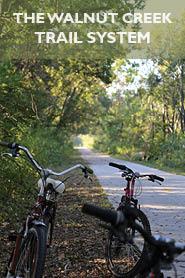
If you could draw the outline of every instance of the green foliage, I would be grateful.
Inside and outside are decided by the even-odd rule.
[[[159,158],[159,164],[165,165],[172,168],[176,168],[181,170],[184,171],[185,167],[184,153],[185,151],[185,136],[183,135],[175,136],[177,135],[170,135],[162,144],[161,142],[160,148],[161,154]]]
[[[164,165],[183,169],[184,165],[184,156],[183,152],[185,127],[185,112],[184,108],[185,102],[184,95],[185,73],[185,60],[166,60],[160,59],[155,62],[155,73],[151,72],[143,82],[138,90],[131,91],[128,86],[137,74],[137,70],[129,70],[125,73],[125,61],[122,61],[122,65],[119,65],[119,60],[114,66],[118,65],[110,97],[108,97],[109,105],[103,107],[106,111],[100,121],[100,125],[96,130],[96,138],[94,147],[105,152],[122,155],[127,159],[156,161],[158,165]]]
[[[49,121],[48,115],[46,109],[49,104],[50,100],[50,96],[43,90],[46,89],[42,86],[40,78],[38,72],[36,78],[35,74],[35,70],[33,66],[30,61],[29,68],[25,61],[17,61],[13,63],[0,63],[0,93],[0,110],[1,114],[0,125],[0,133],[2,138],[9,140],[15,140],[19,138],[25,131],[25,127],[34,126],[38,122],[42,123],[43,122]]]
[[[184,31],[184,20],[185,16],[183,13],[182,18],[174,21],[175,23],[163,29],[159,28],[153,33],[154,39],[150,47],[150,58],[153,54],[153,59],[154,68],[147,77],[140,80],[140,88],[136,90],[131,90],[128,85],[132,84],[133,80],[138,77],[137,63],[132,64],[124,59],[116,61],[113,66],[114,74],[110,95],[104,103],[108,102],[108,106],[103,106],[105,112],[100,121],[100,125],[96,130],[96,135],[95,147],[103,151],[116,154],[120,154],[129,159],[140,160],[155,161],[159,165],[174,167],[184,169],[184,155],[185,113],[185,55],[184,46],[185,42]]]
[[[111,65],[113,61],[104,58],[100,61],[96,61],[97,48],[90,45],[89,50],[80,51],[75,49],[75,55],[80,56],[84,55],[85,59],[65,59],[70,56],[70,45],[56,47],[52,45],[39,45],[35,41],[34,31],[45,31],[51,29],[47,21],[45,25],[17,24],[12,15],[15,12],[25,12],[29,14],[33,12],[77,12],[81,15],[85,12],[109,11],[122,13],[142,8],[145,1],[139,0],[129,3],[118,0],[114,1],[53,1],[26,1],[2,0],[0,4],[0,23],[1,43],[0,52],[1,56],[0,69],[0,140],[7,141],[14,141],[27,146],[39,161],[46,167],[65,167],[73,153],[72,149],[71,136],[81,133],[86,134],[99,124],[105,112],[110,106],[110,101],[106,96],[105,87],[112,81]],[[16,221],[24,212],[24,206],[30,204],[35,194],[37,176],[35,172],[27,162],[20,159],[11,159],[0,158],[0,221]],[[82,35],[86,32],[89,26],[74,26]],[[72,26],[68,24],[62,27],[62,31],[68,31]],[[102,53],[109,53],[111,58],[112,45],[110,51],[101,47]],[[52,29],[61,30],[61,24],[52,25]],[[110,30],[109,24],[103,27]],[[120,30],[120,26],[114,26]],[[57,60],[51,59],[57,56]],[[58,57],[63,57],[62,61]]]
[[[0,62],[0,110],[1,114],[0,123],[0,140],[4,141],[17,142],[28,147],[42,165],[46,167],[57,167],[62,168],[69,164],[71,156],[73,155],[73,146],[71,140],[71,135],[76,134],[81,131],[86,132],[89,128],[89,124],[94,125],[97,115],[97,108],[100,106],[99,101],[104,95],[103,91],[104,83],[109,83],[111,79],[111,61],[100,62],[90,61],[79,61],[67,59],[61,61],[17,60],[10,62]],[[1,158],[0,163],[1,170],[0,177],[0,220],[15,221],[25,211],[23,208],[31,203],[36,195],[36,181],[38,177],[35,172],[26,161],[19,159],[9,159]]]
[[[132,12],[143,8],[145,4],[145,0],[126,1],[116,0],[76,1],[35,1],[37,0],[26,1],[2,0],[0,4],[0,11],[1,15],[0,20],[0,31],[1,35],[0,48],[0,54],[3,59],[29,59],[65,59],[65,57],[69,57],[79,59],[83,56],[86,59],[96,59],[101,58],[103,61],[105,56],[111,58],[115,55],[119,55],[124,56],[127,50],[128,46],[123,45],[121,48],[119,43],[113,47],[108,43],[103,46],[98,43],[92,45],[87,43],[87,32],[90,30],[103,32],[120,31],[126,27],[121,18],[123,13]],[[29,14],[38,12],[45,13],[71,13],[73,17],[77,12],[81,20],[84,13],[102,13],[102,11],[107,12],[114,12],[119,14],[117,25],[109,22],[105,24],[64,24],[55,22],[51,25],[46,17],[45,23],[39,24],[25,24],[22,22],[18,25],[12,14],[20,12]],[[45,32],[49,31],[54,33],[57,36],[59,32],[64,32],[67,38],[70,31],[74,32],[78,32],[80,39],[85,42],[82,44],[67,43],[53,44],[54,43],[49,44],[43,43],[38,45],[36,35],[33,33],[38,31]],[[138,29],[138,24],[135,24],[134,29]]]
[[[50,66],[45,66],[45,70],[48,76],[47,85],[52,97],[54,100],[54,106],[52,107],[53,115],[53,124],[72,133],[79,133],[83,128],[83,132],[92,124],[97,115],[95,109],[99,104],[99,98],[103,95],[102,91],[104,90],[104,82],[109,83],[111,76],[111,66],[110,68],[111,61],[105,61],[103,65],[101,62],[85,61],[80,61],[68,59],[58,62],[57,65]]]
[[[1,158],[0,165],[1,170],[0,173],[0,220],[2,220],[14,222],[25,214],[25,209],[30,207],[37,195],[37,181],[39,177],[28,161],[20,158]],[[73,154],[72,142],[66,142],[66,138],[61,134],[58,133],[52,128],[45,129],[41,126],[38,130],[27,130],[23,137],[19,140],[21,144],[26,145],[40,163],[45,167],[53,167],[51,168],[59,167],[60,170],[66,167],[66,165],[70,163],[70,158]],[[1,153],[8,150],[1,148],[1,149]]]
[[[31,131],[31,133],[26,136],[23,141],[24,145],[28,146],[31,151],[36,157],[43,167],[60,167],[60,169],[65,167],[68,162],[68,156],[71,157],[73,153],[73,146],[72,142],[69,138],[68,135],[63,132],[59,132],[56,128],[51,127],[46,129],[46,128],[41,127]]]

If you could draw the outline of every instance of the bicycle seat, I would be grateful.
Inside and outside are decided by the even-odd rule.
[[[51,185],[52,185],[53,189],[57,192],[61,194],[63,193],[65,189],[65,185],[61,180],[57,180],[49,178],[47,178],[46,181],[46,186]],[[38,184],[39,189],[43,183],[42,179],[39,179]]]

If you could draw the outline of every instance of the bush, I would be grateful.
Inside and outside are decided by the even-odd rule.
[[[10,221],[16,222],[17,218],[20,218],[25,212],[23,208],[28,207],[36,196],[38,175],[35,170],[31,167],[30,163],[20,158],[3,158],[0,162],[1,171],[0,172],[0,221]],[[33,130],[28,130],[22,137],[19,137],[18,143],[27,146],[28,148],[35,157],[45,168],[50,167],[54,168],[60,165],[60,169],[65,167],[69,162],[69,158],[73,153],[72,142],[66,140],[66,135],[62,134],[62,135],[54,129],[50,128],[44,128],[40,127]],[[8,150],[1,149],[1,152]]]
[[[161,162],[163,164],[170,167],[177,168],[178,168],[184,171],[185,167],[184,153],[185,151],[185,135],[180,136],[174,135],[173,136],[169,136],[163,143],[160,147],[161,151],[159,155],[159,159]]]

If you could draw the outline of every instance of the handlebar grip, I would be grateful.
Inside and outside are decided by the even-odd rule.
[[[16,147],[17,146],[19,146],[15,143],[1,142],[0,141],[0,145],[4,147],[6,147],[12,149]]]
[[[86,167],[86,171],[90,174],[93,174],[94,173],[92,169],[88,167]]]
[[[116,225],[118,221],[118,213],[119,212],[108,209],[105,209],[94,205],[88,204],[84,204],[82,208],[82,212],[96,217],[108,223],[111,223],[112,225]]]
[[[111,166],[117,168],[121,170],[126,171],[130,173],[133,173],[133,171],[129,168],[127,166],[115,163],[111,162],[110,161],[109,166]]]
[[[159,247],[163,250],[165,251],[168,250],[174,254],[180,254],[184,252],[185,252],[185,244],[180,242],[176,242],[174,239],[166,237],[159,235],[155,235],[155,236],[151,238],[152,242],[153,245]]]
[[[155,180],[157,180],[163,182],[164,180],[165,179],[161,177],[156,175],[151,175],[151,178]]]
[[[180,242],[175,242],[175,245],[176,253],[181,254],[183,252],[185,252],[185,244],[184,244]]]

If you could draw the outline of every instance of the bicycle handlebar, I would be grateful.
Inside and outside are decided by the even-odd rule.
[[[41,172],[43,169],[43,167],[34,159],[32,155],[27,148],[16,143],[10,143],[4,142],[0,142],[0,145],[4,147],[6,147],[12,150],[13,151],[12,154],[15,158],[18,154],[19,150],[25,151],[24,152],[27,156],[32,164],[37,170]]]
[[[109,166],[111,166],[117,168],[127,173],[123,173],[123,176],[131,175],[130,174],[136,178],[149,177],[149,180],[153,182],[156,180],[160,181],[161,182],[165,181],[163,180],[165,179],[161,177],[153,174],[145,174],[143,175],[136,172],[134,173],[131,169],[124,165],[119,164],[111,162],[110,161]]]
[[[133,173],[133,171],[129,168],[127,166],[115,163],[111,162],[110,161],[109,166],[117,168],[121,170],[126,171],[129,173]]]
[[[120,211],[117,211],[109,209],[105,209],[94,205],[88,204],[84,204],[82,208],[82,212],[96,217],[108,223],[110,223],[115,227],[124,224],[127,219],[132,219],[133,221],[133,226],[143,237],[149,244],[158,248],[163,252],[169,252],[173,254],[173,255],[178,254],[182,254],[180,253],[185,252],[185,244],[179,242],[175,242],[175,240],[168,238],[160,236],[161,235],[153,236],[149,235],[140,225],[135,223],[134,221],[137,217],[137,216],[135,208],[133,208],[129,207],[124,209],[124,212],[119,210]]]
[[[47,171],[49,175],[62,176],[78,168],[80,168],[83,172],[85,174],[90,173],[88,174],[93,174],[93,170],[81,164],[76,164],[76,165],[69,168],[61,172],[54,172],[53,170],[49,169],[43,169],[46,173]]]
[[[8,148],[12,149],[12,145],[16,144],[14,143],[0,142],[0,145],[4,147],[8,147]]]
[[[35,160],[30,152],[27,148],[16,143],[14,143],[0,142],[0,145],[4,147],[6,147],[14,151],[12,156],[16,156],[17,155],[19,150],[22,150],[27,156],[34,167],[40,172],[45,173],[43,174],[47,176],[52,175],[61,176],[66,174],[78,168],[80,168],[86,176],[88,176],[87,173],[92,174],[93,174],[93,170],[81,164],[78,164],[61,172],[54,172],[53,170],[49,169],[45,169]]]
[[[108,209],[106,209],[89,204],[84,204],[82,208],[82,212],[96,217],[106,222],[116,226],[118,224],[124,222],[125,217],[124,217],[123,213],[120,212],[122,211],[115,211]]]
[[[151,180],[152,181],[153,181],[157,180],[163,182],[164,180],[165,179],[161,177],[156,175],[151,174],[149,175],[148,175]]]

